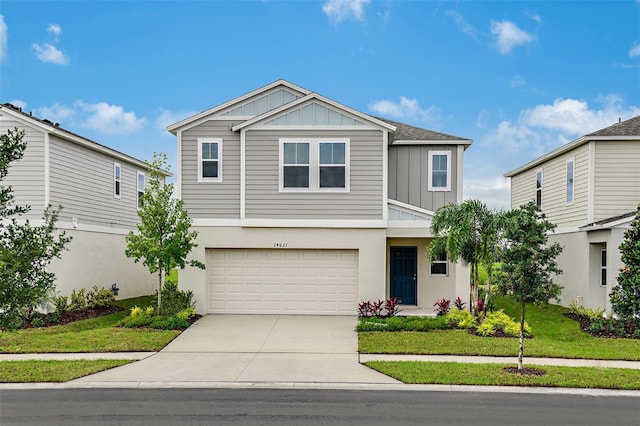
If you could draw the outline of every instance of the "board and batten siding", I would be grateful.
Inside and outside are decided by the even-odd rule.
[[[457,146],[453,145],[390,145],[388,163],[389,161],[388,195],[391,199],[433,211],[446,204],[457,202]],[[450,191],[428,191],[428,175],[431,170],[429,162],[429,155],[430,151],[444,151],[450,153]]]
[[[640,140],[634,141],[596,141],[595,150],[594,212],[594,222],[629,212],[634,211],[640,203]]]
[[[312,131],[252,130],[246,132],[246,217],[265,219],[327,219],[378,220],[382,219],[383,183],[383,140],[381,130],[370,130],[328,131]],[[281,138],[301,139],[299,140],[325,138],[348,138],[350,154],[350,192],[279,192],[279,146]]]
[[[23,142],[26,142],[26,148],[21,159],[11,163],[7,177],[1,182],[2,186],[12,186],[13,190],[14,200],[17,205],[27,205],[31,207],[31,211],[22,217],[27,219],[34,220],[42,218],[42,213],[45,207],[45,133],[39,129],[26,125],[21,121],[6,115],[0,115],[0,130],[4,135],[9,130],[17,128],[24,131]]]
[[[104,154],[51,135],[50,140],[50,203],[55,206],[62,205],[63,209],[60,214],[59,222],[72,222],[73,218],[77,219],[78,229],[82,229],[83,225],[89,225],[113,228],[133,228],[139,221],[137,213],[137,171],[147,174],[146,170]],[[121,164],[121,198],[114,198],[114,162]]]
[[[181,168],[182,172],[181,193],[185,208],[192,218],[229,218],[236,219],[240,218],[240,138],[239,133],[230,131],[230,127],[238,121],[218,121],[210,120],[183,132],[181,142]],[[222,182],[198,182],[198,138],[222,138]],[[274,168],[277,169],[277,160]]]

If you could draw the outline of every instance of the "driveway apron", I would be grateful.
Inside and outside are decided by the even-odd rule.
[[[356,326],[357,317],[343,316],[244,315],[207,315],[200,319],[157,354],[134,363],[78,379],[77,382],[191,382],[219,382],[276,383],[280,382],[319,383],[399,383],[393,379],[369,369],[358,363]]]

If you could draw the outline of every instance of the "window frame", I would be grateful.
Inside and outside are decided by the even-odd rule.
[[[448,257],[446,252],[443,252],[438,260],[434,260],[429,263],[429,275],[432,276],[448,276],[449,274],[448,261]],[[436,265],[441,265],[444,264],[445,266],[445,272],[443,273],[434,273],[433,270],[433,266]]]
[[[219,183],[223,182],[223,142],[222,138],[198,138],[198,162],[197,166],[198,172],[198,177],[197,181],[203,183]],[[203,161],[216,161],[218,164],[218,177],[203,177]],[[206,143],[218,144],[218,158],[214,160],[210,159],[203,159],[203,145]]]
[[[428,191],[437,192],[446,192],[451,191],[451,151],[429,151],[428,158]],[[433,174],[435,171],[433,167],[433,157],[442,155],[446,156],[447,160],[446,181],[446,185],[434,187],[433,184]]]
[[[535,201],[538,208],[542,208],[542,191],[544,183],[544,178],[543,169],[540,169],[536,170],[536,184]]]
[[[571,157],[566,160],[565,167],[565,205],[573,205],[575,201],[575,177],[576,173],[575,162],[575,157]],[[569,164],[571,164],[571,180],[569,183]],[[569,193],[571,194],[571,199],[569,199]],[[569,188],[572,190],[569,192]]]
[[[600,273],[600,286],[602,287],[606,287],[607,285],[607,249],[605,248],[600,250],[600,269],[599,267]]]
[[[138,170],[136,173],[136,195],[137,209],[139,210],[143,208],[142,199],[142,198],[146,192],[146,174],[143,172]],[[140,191],[140,179],[141,175],[143,179],[143,189],[144,190]],[[142,191],[142,195],[140,194]]]
[[[288,137],[279,139],[279,192],[318,193],[346,193],[350,192],[350,138],[294,138]],[[309,147],[309,187],[284,187],[284,180],[284,147],[286,143],[306,143]],[[345,187],[320,187],[320,170],[321,166],[320,159],[320,147],[322,143],[343,143],[345,148],[344,169],[345,167]],[[342,164],[332,165],[326,164],[321,167],[343,166]]]
[[[120,163],[114,161],[113,166],[113,195],[115,199],[121,199],[122,185],[122,167]]]

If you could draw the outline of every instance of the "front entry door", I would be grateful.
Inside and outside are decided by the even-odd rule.
[[[390,257],[391,261],[390,270],[390,294],[391,298],[397,297],[404,305],[417,305],[416,297],[417,291],[417,247],[390,247]]]

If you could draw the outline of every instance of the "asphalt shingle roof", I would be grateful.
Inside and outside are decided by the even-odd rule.
[[[394,121],[380,117],[373,117],[386,122],[396,127],[394,138],[396,140],[432,141],[436,141],[440,140],[445,141],[453,141],[457,140],[462,141],[468,141],[469,139],[433,131]]]
[[[587,137],[594,136],[640,136],[640,116],[637,116],[630,119],[617,123],[605,128],[596,131],[585,136]]]

